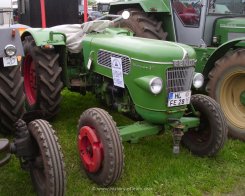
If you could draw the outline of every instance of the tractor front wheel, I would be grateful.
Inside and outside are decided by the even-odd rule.
[[[54,49],[46,49],[44,50],[37,46],[36,46],[35,42],[31,36],[27,36],[23,42],[24,47],[25,57],[23,60],[21,70],[22,68],[22,74],[24,78],[24,86],[26,97],[26,103],[28,112],[31,112],[32,118],[44,118],[48,119],[54,116],[58,113],[59,109],[59,105],[61,101],[61,92],[63,85],[61,81],[61,75],[62,69],[59,65],[58,60],[59,56]]]
[[[120,177],[122,173],[124,162],[124,158],[122,142],[116,124],[108,113],[102,109],[96,108],[92,108],[85,111],[80,117],[78,125],[78,147],[79,153],[83,167],[86,173],[90,179],[99,185],[103,186],[107,186],[111,185],[117,181]]]
[[[220,104],[224,114],[227,120],[229,131],[229,135],[235,138],[245,141],[245,49],[240,49],[230,53],[228,53],[223,57],[217,61],[214,68],[209,74],[209,82],[207,85],[207,90],[210,96],[216,100]]]
[[[166,40],[167,34],[163,29],[162,24],[162,22],[158,21],[157,20],[153,15],[148,14],[144,12],[139,9],[134,8],[130,8],[126,10],[130,12],[130,16],[129,19],[119,21],[119,27],[125,28],[126,29],[132,32],[137,37],[141,37],[153,39]],[[117,14],[121,15],[124,10],[121,11]]]
[[[207,96],[203,95],[196,94],[191,97],[191,103],[197,113],[199,113],[200,123],[199,127],[190,129],[186,132],[182,138],[183,144],[194,154],[200,156],[213,156],[217,154],[222,148],[224,144],[227,137],[227,126],[225,122],[225,119],[221,110],[218,104],[211,98]]]
[[[33,139],[33,148],[36,148],[37,155],[34,159],[29,161],[30,171],[32,181],[38,195],[58,195],[63,196],[65,193],[65,172],[64,168],[63,155],[57,138],[54,131],[51,126],[47,121],[43,120],[34,120],[28,124],[28,129]]]

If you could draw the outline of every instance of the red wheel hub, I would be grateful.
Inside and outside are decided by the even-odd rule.
[[[36,81],[36,71],[35,67],[36,67],[34,62],[32,58],[29,54],[27,54],[24,60],[24,68],[23,72],[24,74],[24,86],[28,103],[32,106],[33,105],[36,103],[37,88]]]
[[[103,148],[102,144],[99,139],[95,133],[95,130],[88,126],[84,126],[80,129],[78,137],[78,147],[80,156],[82,161],[85,168],[88,172],[93,173],[97,172],[100,168],[103,160]]]

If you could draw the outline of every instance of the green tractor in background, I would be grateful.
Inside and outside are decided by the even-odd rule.
[[[120,26],[134,33],[135,36],[156,39],[173,41],[186,44],[193,46],[197,54],[197,62],[196,71],[202,73],[205,78],[205,85],[197,92],[209,95],[216,100],[221,106],[227,120],[230,135],[245,141],[245,41],[245,0],[150,0],[122,0],[111,3],[110,10],[111,14],[121,13],[124,9],[131,12],[131,17],[127,20],[121,21]]]
[[[124,158],[122,141],[129,141],[134,142],[143,137],[156,134],[163,130],[173,130],[173,153],[179,153],[180,141],[194,154],[200,156],[215,156],[223,146],[227,136],[227,125],[218,104],[210,97],[198,94],[191,96],[191,85],[200,89],[204,81],[203,75],[195,72],[196,58],[196,52],[189,46],[172,42],[134,37],[132,33],[126,29],[113,27],[122,17],[117,15],[111,15],[115,20],[98,20],[76,25],[64,25],[47,28],[29,28],[22,34],[25,56],[22,62],[22,71],[24,78],[24,86],[27,99],[26,103],[29,111],[47,118],[52,117],[58,112],[61,99],[61,91],[64,86],[70,90],[84,94],[91,92],[107,106],[125,114],[141,120],[133,124],[122,127],[117,127],[111,116],[105,110],[98,108],[90,108],[83,112],[78,123],[78,149],[82,164],[89,178],[98,184],[104,186],[108,186],[114,183],[121,176],[124,163]],[[128,12],[123,13],[125,19]]]

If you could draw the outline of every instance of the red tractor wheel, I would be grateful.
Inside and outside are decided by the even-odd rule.
[[[54,116],[58,113],[61,100],[61,92],[63,85],[61,79],[61,75],[62,69],[59,65],[58,60],[59,56],[54,49],[46,49],[44,50],[37,46],[36,46],[35,42],[31,36],[27,36],[23,42],[25,57],[22,64],[22,74],[24,78],[24,88],[26,95],[26,99],[27,111],[31,113],[33,117],[46,118],[46,119],[50,118]]]
[[[107,186],[111,185],[119,179],[122,173],[124,162],[123,148],[121,139],[115,122],[113,121],[111,116],[105,111],[101,109],[97,108],[92,108],[87,110],[81,115],[78,126],[78,147],[79,153],[83,167],[89,178],[96,183],[103,186]]]

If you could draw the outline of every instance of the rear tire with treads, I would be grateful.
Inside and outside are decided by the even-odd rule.
[[[235,138],[245,141],[245,49],[239,49],[228,53],[218,60],[216,61],[215,66],[209,73],[209,81],[207,85],[206,89],[210,96],[216,100],[220,105],[226,117],[229,130],[229,135]]]
[[[24,84],[26,96],[28,112],[32,112],[32,116],[36,118],[44,118],[48,119],[53,117],[59,112],[61,99],[61,91],[63,87],[63,84],[61,80],[61,75],[62,69],[59,65],[59,61],[58,60],[59,56],[54,49],[46,49],[44,50],[37,46],[36,46],[35,42],[31,36],[27,36],[23,42],[24,47],[25,57],[22,64],[22,73],[24,77]]]
[[[124,11],[130,11],[130,15],[129,19],[123,20],[120,21],[118,26],[124,28],[125,28],[134,33],[136,37],[140,37],[153,39],[166,40],[167,34],[163,29],[161,21],[157,21],[157,19],[152,15],[150,15],[138,9],[134,8],[130,8]],[[120,16],[124,10],[117,13],[119,14]]]
[[[23,117],[25,110],[24,106],[25,98],[23,88],[23,79],[21,76],[20,68],[19,66],[7,67],[3,67],[3,66],[0,61],[0,132],[7,134],[13,132],[15,128],[14,129],[14,124],[18,119]]]

